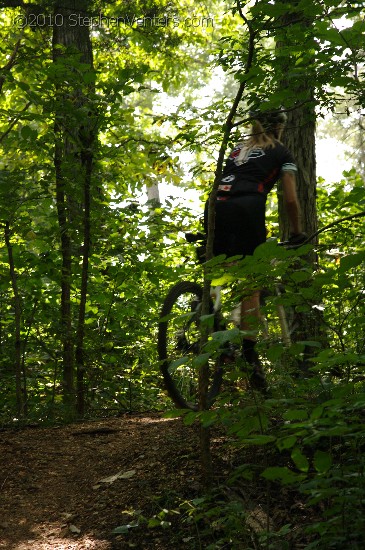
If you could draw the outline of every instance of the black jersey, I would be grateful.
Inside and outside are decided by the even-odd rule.
[[[218,200],[234,196],[241,196],[247,194],[260,194],[266,198],[283,171],[298,171],[291,153],[277,140],[274,147],[262,148],[256,147],[248,149],[243,142],[238,144],[233,150],[227,160],[222,176],[218,191]]]

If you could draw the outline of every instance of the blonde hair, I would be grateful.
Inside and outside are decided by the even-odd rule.
[[[275,141],[280,141],[275,135],[281,136],[280,135],[286,124],[281,123],[269,124],[265,128],[259,120],[255,120],[252,125],[251,133],[248,138],[245,144],[248,149],[259,147],[263,149],[267,148],[271,148],[275,146]]]
[[[241,165],[247,161],[252,150],[258,148],[265,149],[274,147],[276,142],[281,143],[279,139],[286,123],[280,122],[267,122],[264,127],[260,121],[254,120],[252,127],[251,134],[243,141],[238,144],[240,151],[235,160],[236,165]]]

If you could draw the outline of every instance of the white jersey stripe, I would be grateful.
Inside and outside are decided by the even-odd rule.
[[[282,171],[297,171],[297,166],[293,163],[286,163],[282,165],[281,170]]]

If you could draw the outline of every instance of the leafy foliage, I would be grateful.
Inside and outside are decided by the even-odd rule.
[[[143,409],[162,409],[169,406],[159,378],[155,343],[161,302],[169,286],[181,277],[201,278],[193,259],[193,248],[185,244],[181,232],[198,227],[197,217],[187,208],[172,202],[143,205],[145,188],[157,182],[198,187],[206,198],[226,112],[237,85],[247,83],[230,141],[236,139],[247,119],[247,108],[268,99],[268,109],[284,103],[289,110],[304,101],[308,81],[316,85],[311,101],[320,115],[331,109],[362,111],[365,99],[363,88],[363,55],[364,15],[362,2],[242,2],[233,8],[225,3],[211,3],[198,17],[214,15],[214,27],[187,25],[197,5],[188,0],[181,4],[158,2],[116,2],[103,6],[104,22],[91,27],[94,66],[87,65],[75,51],[65,48],[56,63],[51,58],[52,25],[15,25],[15,16],[26,17],[21,9],[1,9],[0,84],[0,215],[2,236],[0,247],[0,373],[2,384],[0,415],[2,424],[20,420],[53,421],[74,417],[62,399],[62,328],[60,319],[62,262],[55,182],[54,149],[59,140],[57,125],[85,130],[84,121],[95,121],[92,181],[91,237],[84,337],[86,415],[93,416]],[[364,181],[352,170],[331,190],[321,181],[317,192],[320,226],[334,224],[320,235],[318,271],[312,272],[305,260],[310,248],[287,251],[267,242],[253,256],[228,268],[233,283],[225,314],[246,293],[256,288],[269,289],[263,310],[270,326],[270,338],[261,342],[260,352],[273,388],[272,398],[264,401],[249,395],[243,402],[230,391],[243,379],[238,365],[227,373],[228,386],[213,410],[183,415],[188,426],[198,420],[205,426],[222,426],[242,455],[232,480],[232,487],[251,481],[264,484],[270,494],[282,486],[298,494],[312,515],[296,534],[290,533],[287,518],[273,528],[269,524],[253,529],[244,502],[226,498],[218,503],[208,499],[187,504],[191,520],[203,525],[202,537],[208,536],[208,518],[214,522],[214,548],[250,541],[253,547],[288,547],[293,541],[305,539],[306,548],[343,548],[348,540],[353,548],[363,548],[363,427],[365,342],[363,217],[335,224],[337,219],[364,212]],[[82,279],[83,227],[83,192],[72,162],[64,166],[72,260],[71,302],[72,328],[76,331]],[[288,348],[282,343],[276,313],[278,304],[308,317],[320,316],[321,333]],[[230,90],[223,83],[219,94],[207,105],[194,104],[194,95],[209,78],[213,62],[225,70]],[[77,162],[85,151],[85,132],[69,135]],[[208,267],[216,279],[227,276],[227,267],[217,258]],[[236,329],[222,336],[218,333],[210,343],[213,352],[229,338],[238,338]],[[194,155],[191,182],[187,182],[182,159],[187,151]],[[308,346],[315,351],[310,368],[300,369]],[[248,36],[254,37],[254,58],[247,72]],[[162,513],[151,520],[151,527],[166,521]],[[164,103],[168,96],[178,101],[173,109]],[[4,229],[10,227],[10,246],[6,244]],[[15,268],[15,279],[11,277],[10,248]],[[16,315],[14,279],[20,311]],[[20,363],[14,364],[15,350],[20,350]],[[274,293],[278,283],[284,286],[285,292]],[[157,17],[164,18],[164,24],[151,24]],[[290,16],[290,25],[283,22],[283,16]],[[281,84],[284,73],[287,83],[285,90]],[[261,451],[266,460],[255,460]],[[20,340],[15,337],[20,322]]]

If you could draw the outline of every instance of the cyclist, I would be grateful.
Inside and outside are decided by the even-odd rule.
[[[214,255],[224,254],[228,257],[239,255],[252,255],[256,247],[266,241],[265,212],[266,198],[278,180],[282,182],[284,204],[288,215],[290,227],[290,241],[298,245],[308,237],[302,231],[299,204],[296,191],[296,177],[297,167],[291,154],[280,141],[287,119],[286,113],[282,110],[268,112],[256,113],[252,116],[253,121],[251,132],[247,139],[238,143],[229,156],[222,174],[215,205]],[[250,383],[253,388],[266,391],[265,376],[255,347],[256,341],[255,337],[245,336],[242,346],[242,356],[251,367]],[[241,331],[252,331],[254,325],[248,320],[252,316],[259,318],[259,304],[260,292],[258,291],[241,303]],[[207,230],[207,202],[205,210],[205,229]]]

